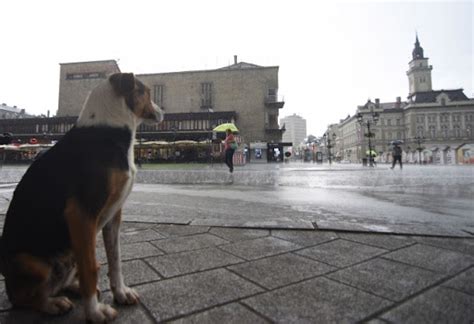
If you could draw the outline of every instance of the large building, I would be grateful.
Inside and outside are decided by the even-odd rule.
[[[15,106],[10,106],[3,102],[0,106],[0,119],[7,119],[28,118],[33,116],[26,114],[25,109],[21,109]]]
[[[278,66],[262,66],[238,61],[234,55],[234,64],[219,69],[164,73],[141,74],[136,76],[150,87],[154,101],[165,110],[165,119],[161,124],[152,126],[141,125],[137,133],[139,143],[150,141],[173,142],[193,140],[202,146],[211,148],[204,155],[219,155],[221,133],[217,134],[211,130],[219,124],[229,122],[235,123],[239,129],[239,138],[242,150],[250,160],[257,158],[261,161],[275,160],[273,151],[282,152],[283,147],[282,136],[284,130],[278,123],[280,109],[285,105],[278,95]],[[24,143],[33,140],[41,142],[59,139],[73,126],[90,91],[100,82],[113,73],[121,72],[116,60],[99,61],[66,63],[60,64],[60,81],[57,117],[43,118],[13,119],[9,121],[0,121],[0,132],[11,132],[18,141]]]
[[[285,131],[282,138],[283,142],[292,143],[294,148],[303,142],[307,135],[307,131],[306,120],[300,116],[294,114],[280,119],[280,125],[285,128]]]
[[[278,123],[279,110],[285,104],[278,98],[278,66],[265,67],[238,61],[235,55],[234,64],[221,69],[164,73],[141,74],[136,76],[151,88],[154,101],[165,110],[166,115],[177,117],[180,121],[166,123],[153,129],[149,128],[144,131],[157,133],[155,135],[149,134],[150,139],[163,139],[160,133],[165,133],[173,129],[179,133],[186,133],[189,140],[193,133],[196,140],[208,138],[213,127],[223,122],[235,122],[245,143],[259,142],[270,143],[281,143],[283,130]],[[115,72],[121,72],[115,60],[108,61],[82,62],[61,64],[59,102],[57,116],[77,116],[88,93],[100,80]]]
[[[369,139],[371,148],[377,155],[376,160],[383,162],[391,162],[391,142],[397,140],[403,141],[403,158],[405,162],[422,163],[452,164],[457,163],[474,163],[474,99],[466,97],[462,89],[440,90],[433,90],[431,72],[433,68],[428,62],[417,36],[407,74],[409,82],[409,88],[407,100],[403,102],[399,96],[394,102],[381,103],[379,99],[370,100],[363,105],[358,106],[355,114],[330,127],[327,133],[336,134],[335,145],[333,153],[337,159],[358,162],[369,157]]]

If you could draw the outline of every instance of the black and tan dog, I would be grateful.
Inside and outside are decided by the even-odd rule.
[[[116,302],[124,304],[138,303],[138,294],[124,284],[121,269],[119,238],[122,205],[131,191],[136,171],[134,163],[133,145],[137,126],[143,121],[161,122],[164,114],[150,99],[150,90],[132,74],[117,73],[112,75],[93,90],[86,101],[75,126],[53,147],[31,165],[16,188],[8,210],[0,243],[0,271],[5,276],[6,289],[9,299],[14,306],[33,308],[51,314],[62,314],[74,306],[67,297],[57,295],[61,290],[70,287],[78,287],[78,277],[87,319],[97,323],[114,319],[117,313],[112,307],[98,302],[97,289],[98,267],[95,254],[96,236],[102,229],[108,262],[111,288]]]

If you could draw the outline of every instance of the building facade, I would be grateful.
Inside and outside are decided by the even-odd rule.
[[[173,130],[179,132],[196,133],[197,139],[201,139],[202,132],[212,133],[212,128],[223,122],[235,122],[243,139],[249,143],[255,142],[276,143],[281,142],[283,130],[278,125],[279,111],[285,103],[278,98],[278,74],[279,66],[265,67],[238,61],[234,56],[234,64],[221,69],[164,73],[141,74],[136,76],[152,90],[152,98],[166,112],[165,116],[169,114],[184,114],[189,118],[179,123],[169,123],[169,130],[164,126],[156,126],[156,139],[162,139],[160,133]],[[77,116],[80,111],[89,91],[110,74],[121,71],[115,61],[110,61],[84,62],[61,64],[58,116]],[[147,128],[148,133],[153,132],[153,129]],[[221,118],[228,115],[232,118]]]
[[[431,72],[433,68],[428,62],[417,36],[407,74],[409,82],[409,93],[406,101],[402,101],[398,96],[395,102],[382,103],[377,98],[374,103],[370,100],[363,105],[357,107],[356,113],[337,123],[337,137],[336,144],[334,149],[339,159],[357,163],[368,158],[369,142],[371,147],[377,154],[376,161],[383,162],[391,162],[391,142],[398,140],[403,141],[403,158],[404,162],[421,163],[452,164],[457,163],[474,163],[474,99],[466,97],[462,89],[442,90],[433,90]],[[359,113],[363,120],[362,125],[357,118]]]
[[[285,131],[282,138],[283,142],[292,143],[294,148],[303,142],[307,135],[307,129],[306,120],[300,116],[294,114],[280,119],[280,125],[285,128]]]

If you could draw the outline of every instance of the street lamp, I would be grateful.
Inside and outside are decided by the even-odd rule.
[[[425,137],[423,136],[417,136],[413,138],[418,145],[417,149],[419,154],[419,160],[418,160],[421,165],[421,153],[423,150],[422,146],[420,145],[425,141]]]
[[[330,132],[323,134],[323,137],[326,143],[326,145],[328,152],[328,160],[330,165],[332,164],[331,155],[331,147],[332,149],[333,145],[331,145],[331,137],[329,133]],[[333,141],[335,141],[336,137],[337,137],[335,133],[333,133],[332,136]]]
[[[212,156],[213,151],[212,142],[213,132],[213,128],[211,122],[211,113],[213,113],[215,111],[209,106],[207,110],[208,116],[208,122],[210,131],[209,136],[209,145],[208,149],[209,153],[209,158],[211,166],[213,165],[213,154]]]
[[[371,115],[371,119],[368,119],[364,120],[364,116],[359,112],[357,115],[357,120],[361,126],[366,126],[367,128],[367,133],[364,134],[364,136],[368,137],[369,155],[369,164],[372,168],[374,166],[373,161],[372,152],[372,148],[371,137],[375,137],[375,133],[372,133],[370,129],[371,124],[374,125],[378,122],[379,118],[379,113],[377,112],[373,112],[372,110]]]

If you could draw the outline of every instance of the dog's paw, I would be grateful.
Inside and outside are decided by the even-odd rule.
[[[60,296],[56,297],[49,297],[43,305],[42,304],[41,311],[42,311],[49,314],[54,315],[64,314],[70,310],[74,307],[74,305],[67,297],[63,296]]]
[[[100,303],[98,303],[96,308],[89,310],[86,309],[86,320],[88,320],[94,323],[101,323],[108,322],[113,320],[117,317],[118,313],[114,308],[109,305]]]
[[[133,289],[126,286],[121,289],[117,289],[113,291],[114,297],[115,300],[120,304],[126,304],[130,305],[133,304],[137,304],[139,300],[139,296],[137,292]]]

